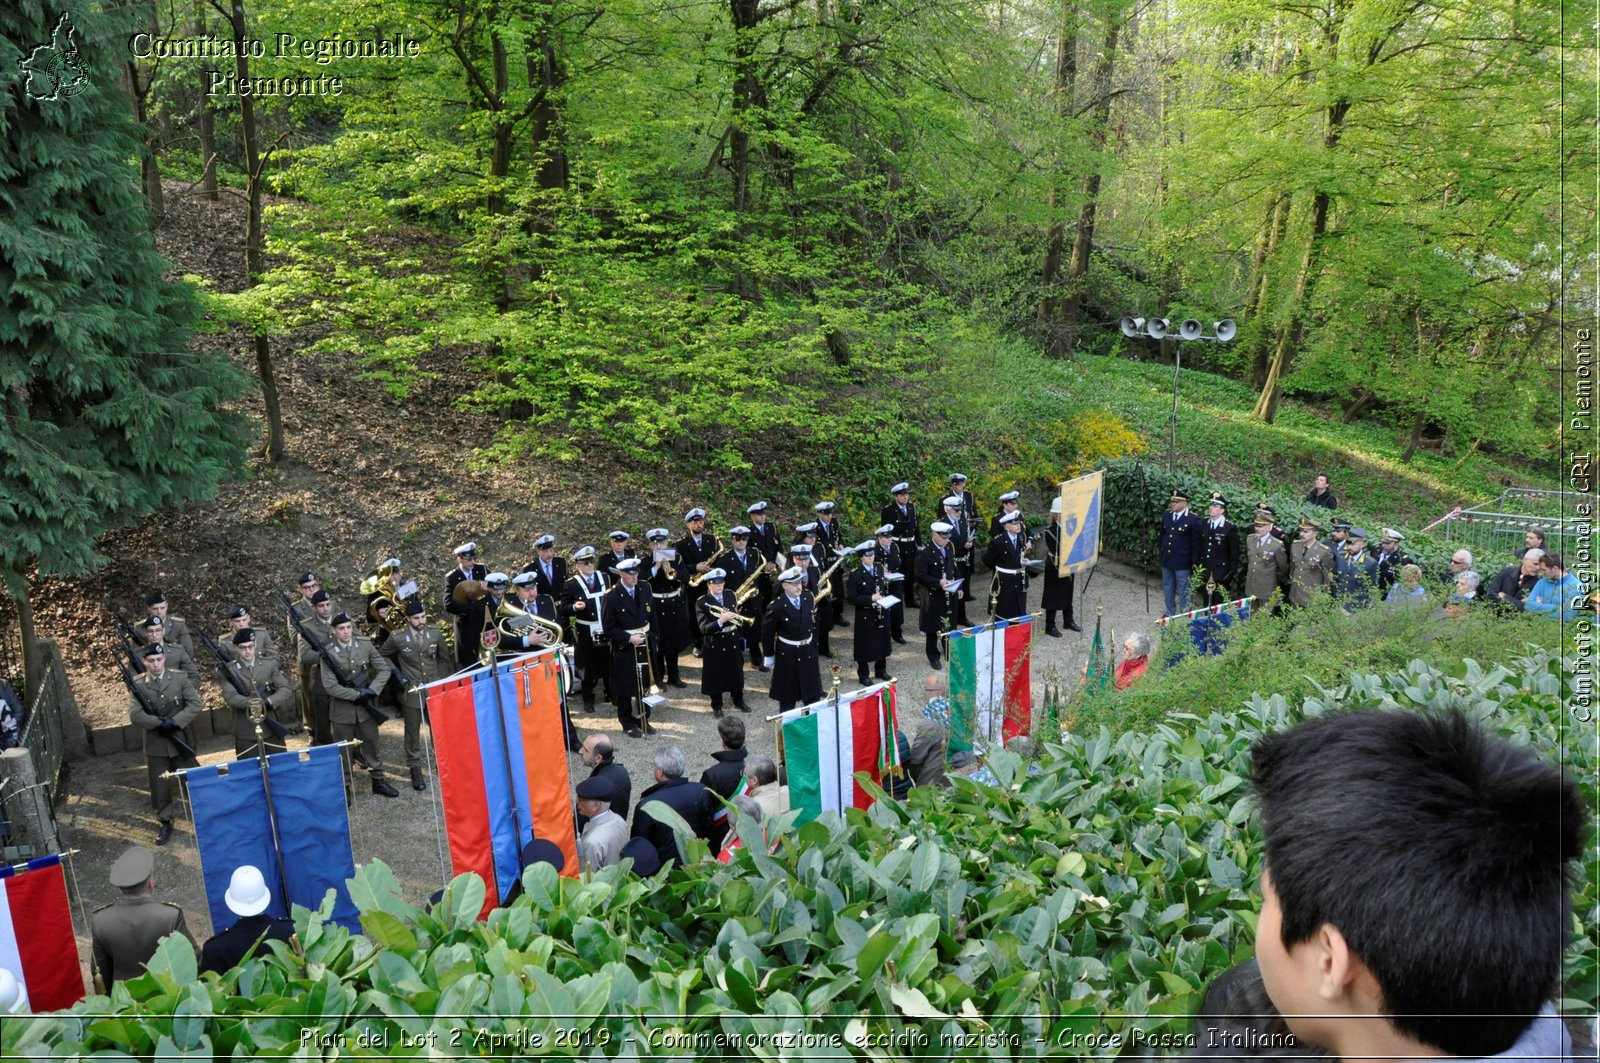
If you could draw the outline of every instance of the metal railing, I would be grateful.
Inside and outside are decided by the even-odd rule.
[[[59,656],[52,652],[41,655],[45,669],[42,683],[31,705],[26,706],[17,748],[26,752],[26,764],[9,763],[0,776],[0,844],[17,850],[10,855],[23,858],[60,850],[59,837],[53,814],[53,805],[67,757],[64,724],[64,706],[69,690]]]
[[[1587,497],[1569,492],[1511,487],[1492,502],[1453,511],[1442,522],[1440,534],[1453,545],[1469,548],[1478,556],[1509,561],[1512,554],[1523,546],[1524,532],[1534,528],[1544,531],[1547,550],[1570,554],[1581,535],[1587,534],[1590,520],[1572,515],[1577,502]]]

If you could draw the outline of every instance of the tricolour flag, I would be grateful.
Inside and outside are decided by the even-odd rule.
[[[85,992],[60,855],[51,855],[10,867],[0,867],[0,967],[12,973],[26,994],[31,1012],[41,1013],[70,1007],[85,997]]]
[[[483,914],[504,901],[521,876],[521,849],[534,835],[554,842],[565,853],[564,875],[576,876],[578,863],[561,698],[561,668],[553,648],[427,686],[427,702],[438,764],[439,786],[454,874],[476,872],[488,886]]]
[[[895,685],[881,684],[839,696],[837,708],[832,698],[784,714],[782,730],[791,808],[800,812],[799,823],[809,822],[827,810],[842,812],[845,807],[870,808],[873,798],[854,776],[861,771],[882,787],[885,773],[899,762],[896,748]]]
[[[1091,568],[1096,562],[1100,551],[1100,531],[1103,490],[1103,472],[1096,471],[1059,484],[1062,504],[1058,576],[1063,577]]]
[[[345,885],[355,872],[340,750],[335,746],[314,746],[307,749],[274,754],[266,758],[268,771],[265,785],[257,757],[189,770],[186,775],[211,922],[220,931],[238,920],[224,900],[234,869],[247,864],[260,869],[273,894],[266,914],[286,918],[294,904],[316,910],[330,888],[336,892],[333,919],[348,928],[359,928],[359,916]]]
[[[1102,636],[1102,618],[1098,616],[1088,655],[1085,688],[1088,692],[1103,690],[1110,684],[1113,668],[1112,663],[1106,652]]]
[[[991,746],[1031,731],[1031,615],[1011,620],[999,620],[989,624],[952,631],[949,637],[949,687],[951,710],[950,750],[971,750],[976,738]]]

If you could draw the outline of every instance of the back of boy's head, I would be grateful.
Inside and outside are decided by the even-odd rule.
[[[1486,1056],[1509,1049],[1557,988],[1569,931],[1567,868],[1580,852],[1587,811],[1576,788],[1530,750],[1490,735],[1458,712],[1432,714],[1398,709],[1332,713],[1259,740],[1253,750],[1253,780],[1260,800],[1266,862],[1282,913],[1281,939],[1286,949],[1307,941],[1325,924],[1333,925],[1371,973],[1382,994],[1384,1009],[1397,1031],[1452,1055]]]

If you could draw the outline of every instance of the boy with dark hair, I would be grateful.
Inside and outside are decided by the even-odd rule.
[[[1528,750],[1491,735],[1459,713],[1373,710],[1325,715],[1256,742],[1251,775],[1260,800],[1265,856],[1256,952],[1266,990],[1296,1035],[1340,1057],[1558,1057],[1571,1049],[1561,1022],[1547,1003],[1557,991],[1569,933],[1568,868],[1580,852],[1587,814],[1577,788]]]

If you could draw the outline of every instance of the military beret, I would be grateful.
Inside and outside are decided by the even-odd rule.
[[[632,859],[634,873],[643,877],[650,877],[659,872],[661,865],[658,851],[646,837],[631,838],[623,847],[620,854],[622,858]]]
[[[522,847],[521,854],[523,867],[526,868],[537,863],[547,863],[559,871],[563,869],[565,861],[564,853],[556,844],[548,839],[534,837]]]
[[[161,656],[165,654],[164,646],[159,643],[154,643],[146,646],[142,651],[142,657],[147,658],[155,656]]]
[[[301,574],[298,581],[299,585],[303,586],[310,583],[318,582],[318,578],[314,572],[308,571]]]
[[[419,597],[412,597],[406,601],[404,608],[404,614],[409,617],[415,615],[425,615],[427,609]]]
[[[316,605],[331,601],[331,598],[325,589],[320,589],[312,595],[310,600],[313,605]]]
[[[248,616],[249,612],[248,608],[243,604],[237,604],[227,614],[227,619],[239,619]]]
[[[891,494],[908,493],[910,489],[909,482],[899,482],[890,489]]]
[[[608,780],[603,777],[589,777],[578,783],[576,789],[576,796],[581,799],[609,801],[613,800],[615,795],[615,789]]]
[[[164,622],[158,617],[152,615],[147,617],[140,625],[144,628],[164,628]]]
[[[147,597],[146,601],[147,605],[156,605],[165,603],[167,601],[166,597],[161,589],[158,588],[151,591]]]
[[[549,534],[545,534],[538,537],[534,542],[536,548],[541,549],[554,546],[556,540],[554,535]]]
[[[153,874],[154,854],[150,849],[140,846],[133,846],[123,852],[111,865],[109,876],[110,884],[114,887],[124,889],[142,885]]]
[[[353,623],[353,619],[348,613],[340,612],[332,617],[329,625],[335,627],[344,624],[349,624]]]
[[[232,643],[236,645],[253,644],[255,641],[255,634],[254,629],[246,627],[234,633],[232,639]]]

